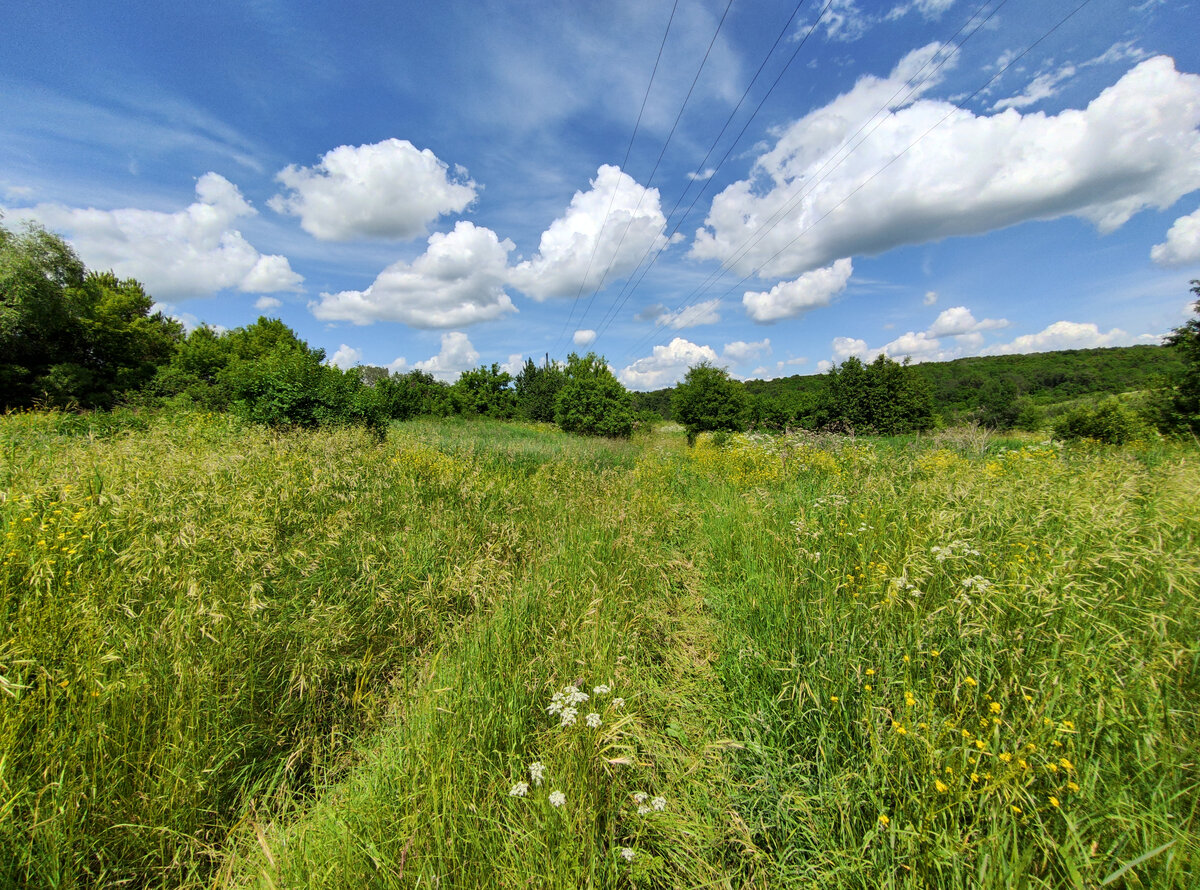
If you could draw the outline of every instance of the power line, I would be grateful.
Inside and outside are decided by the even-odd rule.
[[[716,174],[728,159],[746,131],[808,40],[834,1],[828,0],[825,5],[756,107],[744,123],[742,128],[684,213],[679,218],[670,234],[639,276],[637,270],[653,248],[653,241],[648,247],[614,304],[602,321],[598,337],[608,328],[654,264],[666,249],[712,181]],[[739,109],[804,2],[800,0],[782,29],[738,103],[731,113],[696,170],[697,174],[703,173],[705,164]],[[675,213],[691,186],[690,181],[668,215],[668,220]]]
[[[669,315],[677,315],[696,298],[702,295],[770,231],[778,225],[815,187],[828,178],[882,123],[885,118],[881,118],[857,143],[849,144],[883,112],[892,106],[893,101],[907,87],[911,87],[900,104],[904,103],[927,81],[956,54],[959,49],[992,18],[1008,0],[1003,0],[947,54],[937,64],[919,83],[914,84],[915,79],[938,57],[936,53],[835,151],[818,170],[818,175],[826,170],[839,154],[846,153],[822,176],[809,179],[801,185],[801,190],[748,237],[721,266],[696,288]],[[967,98],[964,103],[971,100],[1064,23],[1091,0],[1086,1],[1046,32]],[[816,220],[781,250],[722,294],[727,295],[762,270],[820,221]],[[956,104],[953,110],[858,187],[856,192],[877,176],[930,132],[960,108]],[[951,41],[978,17],[986,6],[985,1],[951,37]],[[655,328],[637,342],[629,354],[643,343],[655,337],[666,325],[660,322]],[[830,214],[836,207],[822,215],[821,220]],[[853,192],[836,205],[840,207]]]
[[[728,0],[726,7],[703,57],[683,102],[645,185],[643,185],[637,204],[631,214],[614,250],[613,255],[596,288],[591,295],[581,317],[580,325],[587,315],[596,296],[603,287],[605,281],[615,262],[621,247],[662,160],[673,137],[697,83],[719,35],[734,0]],[[602,227],[597,236],[597,247],[602,233]]]
[[[679,1],[675,0],[660,45],[647,87],[621,167],[623,172],[628,162],[640,124],[662,56]],[[569,315],[559,336],[560,342],[569,328],[575,307],[582,293],[599,245],[601,236],[612,210],[620,183],[618,179],[603,220],[597,234],[596,240],[576,297],[572,302]]]

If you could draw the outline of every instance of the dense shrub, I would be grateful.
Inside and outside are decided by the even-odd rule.
[[[1065,440],[1087,439],[1109,444],[1123,444],[1146,436],[1150,428],[1141,417],[1115,400],[1110,399],[1094,407],[1081,406],[1070,411],[1055,424],[1053,432],[1055,438]]]
[[[746,395],[740,384],[730,378],[727,370],[703,362],[688,370],[683,381],[677,387],[672,399],[672,416],[686,428],[689,445],[695,444],[696,436],[702,431],[722,431],[739,432],[745,429],[747,413]]]
[[[548,358],[542,367],[537,366],[531,358],[527,360],[522,370],[516,377],[514,383],[518,415],[523,419],[538,422],[555,422],[555,403],[559,391],[566,381],[565,369],[556,361],[551,363]]]
[[[629,438],[633,433],[634,417],[631,397],[614,375],[603,358],[591,352],[582,358],[573,352],[569,357],[565,370],[566,380],[556,397],[555,410],[556,423],[565,431],[579,434],[617,438]]]
[[[826,388],[820,396],[815,416],[819,426],[842,429],[849,428],[858,433],[874,432],[884,436],[931,429],[934,424],[932,403],[928,388],[910,365],[897,363],[881,353],[870,365],[864,365],[858,358],[850,357],[840,366],[833,367],[825,377]]]

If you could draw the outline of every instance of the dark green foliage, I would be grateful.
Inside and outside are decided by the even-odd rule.
[[[1109,444],[1123,444],[1145,436],[1151,431],[1146,422],[1133,411],[1113,399],[1109,399],[1094,407],[1081,406],[1072,410],[1055,424],[1053,434],[1055,438],[1063,440],[1087,439]]]
[[[453,413],[449,386],[436,380],[431,374],[416,369],[403,375],[389,375],[378,380],[373,386],[385,414],[392,419],[405,420],[420,416],[446,417]]]
[[[747,399],[741,384],[731,379],[727,370],[703,362],[688,370],[683,381],[676,387],[672,400],[672,412],[675,419],[685,427],[689,444],[693,444],[700,431],[740,431],[745,429],[747,414]]]
[[[170,355],[183,330],[177,323],[151,311],[153,301],[136,280],[120,280],[111,273],[89,273],[64,239],[33,225],[17,235],[0,228],[0,403],[5,407],[25,406],[38,402],[54,405],[109,408],[121,399],[144,387]]]
[[[1198,315],[1172,331],[1166,341],[1167,345],[1181,360],[1182,366],[1176,373],[1166,402],[1164,415],[1161,425],[1171,431],[1186,431],[1196,434],[1200,433],[1200,299],[1192,307]],[[1200,279],[1191,281],[1191,291],[1196,297],[1200,298]]]
[[[859,433],[870,431],[882,435],[891,435],[931,429],[934,424],[932,404],[926,384],[916,375],[914,367],[900,364],[881,354],[869,366],[854,357],[848,358],[841,366],[832,368],[826,376],[826,389],[818,403],[817,418],[822,427],[843,429],[848,428]]]
[[[548,356],[542,368],[537,366],[531,358],[527,360],[522,370],[515,379],[515,389],[518,416],[526,420],[538,422],[555,422],[555,402],[559,391],[566,380],[565,369],[557,362],[550,362]]]
[[[603,357],[590,352],[582,358],[573,352],[569,357],[564,371],[566,378],[556,397],[555,420],[564,431],[585,435],[625,438],[632,436],[634,424],[634,413],[630,395],[612,373]]]
[[[516,396],[511,386],[513,377],[500,369],[498,364],[494,363],[489,366],[484,365],[462,373],[459,378],[450,388],[451,397],[456,413],[471,416],[480,416],[498,419],[511,419],[516,414]]]

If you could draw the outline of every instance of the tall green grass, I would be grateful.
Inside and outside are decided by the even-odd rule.
[[[417,422],[396,426],[382,445],[353,430],[278,434],[208,415],[133,416],[105,423],[34,413],[0,418],[0,886],[476,887],[480,886],[813,887],[1192,887],[1197,883],[1198,611],[1200,454],[1177,445],[1062,449],[1019,437],[999,442],[976,433],[888,441],[732,438],[686,448],[680,431],[614,444],[518,424]],[[590,694],[568,726],[548,705],[570,685]]]

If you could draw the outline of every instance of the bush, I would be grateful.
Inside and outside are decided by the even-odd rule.
[[[1118,402],[1110,399],[1095,407],[1077,407],[1068,413],[1055,424],[1053,434],[1056,439],[1067,440],[1088,439],[1107,444],[1124,444],[1138,438],[1144,438],[1150,431],[1149,427],[1141,417]]]
[[[747,413],[747,399],[742,385],[731,379],[725,369],[703,362],[688,370],[683,381],[678,385],[672,399],[672,413],[674,418],[686,428],[689,445],[693,445],[699,432],[712,431],[739,432],[744,430]]]
[[[583,357],[573,353],[569,356],[565,371],[566,381],[560,389],[555,401],[555,420],[564,431],[585,435],[625,438],[631,437],[634,425],[634,414],[630,395],[612,373],[603,357],[590,353]]]

